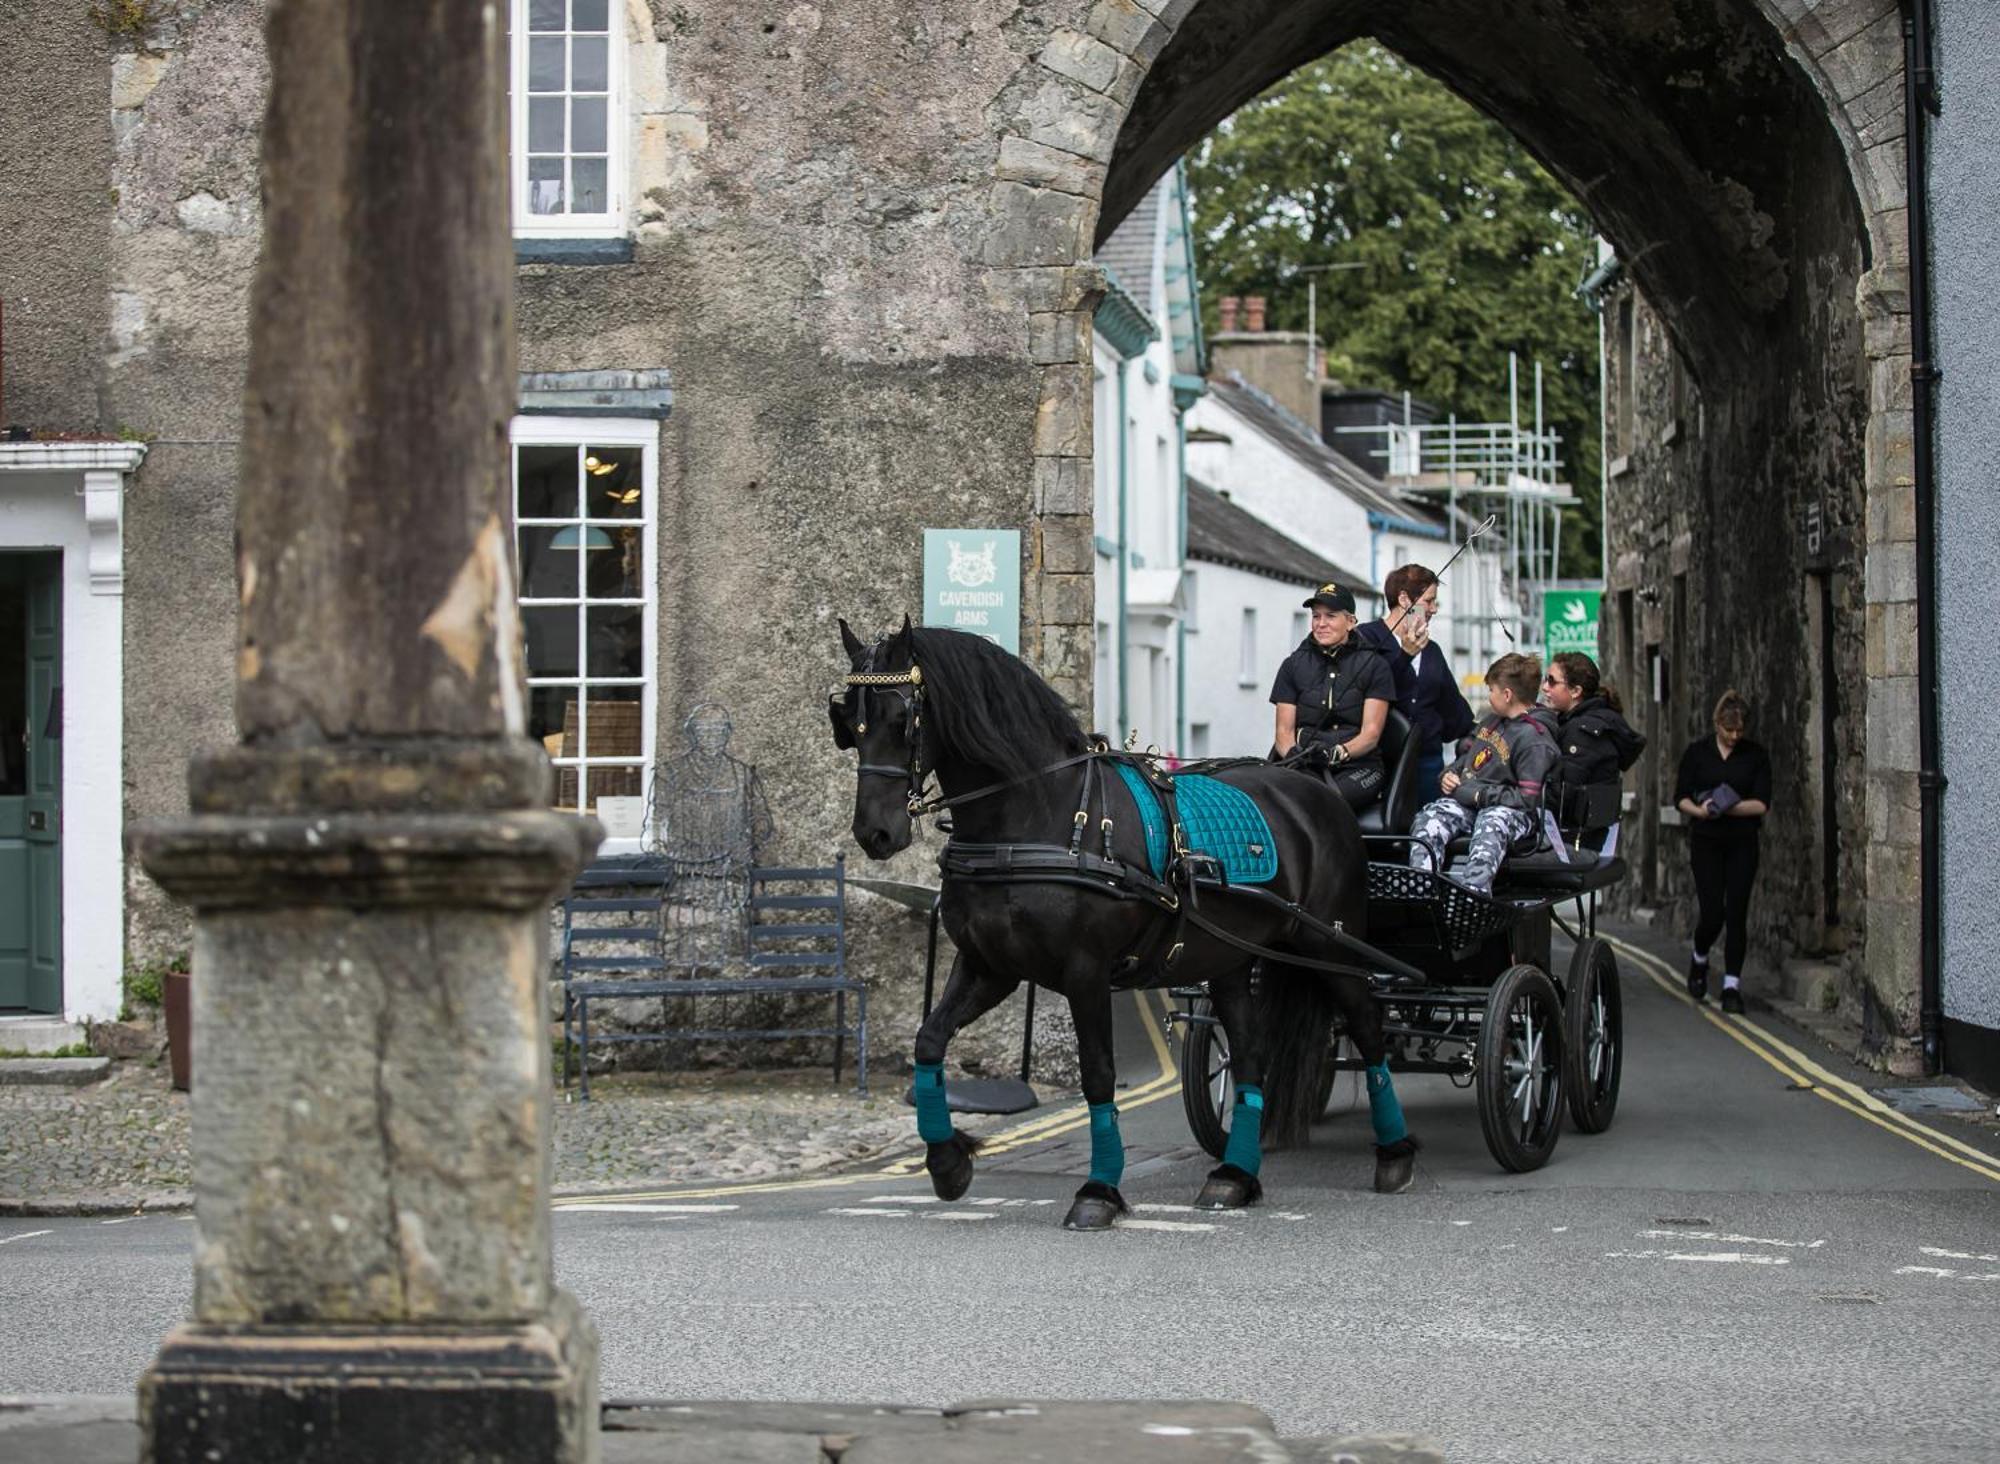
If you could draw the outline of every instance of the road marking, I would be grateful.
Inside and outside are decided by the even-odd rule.
[[[1180,1232],[1213,1232],[1219,1227],[1210,1223],[1188,1222],[1150,1219],[1120,1219],[1113,1228],[1121,1230],[1138,1230]]]
[[[1605,1253],[1607,1258],[1644,1259],[1660,1259],[1675,1261],[1782,1266],[1790,1264],[1790,1257],[1772,1256],[1740,1252],[1683,1253],[1649,1249],[1636,1251],[1614,1251]]]
[[[140,1217],[137,1216],[127,1216],[117,1218],[101,1220],[100,1225],[119,1225],[128,1223]]]
[[[928,1195],[897,1196],[891,1195],[880,1195],[866,1198],[862,1203],[867,1204],[924,1205],[942,1203],[937,1197]]]
[[[1711,1241],[1732,1244],[1753,1244],[1784,1248],[1817,1249],[1825,1244],[1824,1240],[1801,1241],[1758,1237],[1711,1231],[1673,1230],[1644,1230],[1636,1233],[1639,1238]]]
[[[975,1211],[936,1211],[926,1212],[920,1217],[927,1220],[967,1222],[978,1221],[991,1221],[997,1217],[990,1211]]]
[[[40,1230],[20,1233],[0,1238],[0,1245],[5,1245],[17,1241],[35,1238],[52,1234],[52,1230],[44,1229]]]
[[[616,1201],[612,1202],[584,1202],[569,1204],[565,1208],[573,1212],[662,1214],[683,1215],[735,1212],[741,1207],[734,1204],[695,1204]]]
[[[908,1218],[913,1212],[909,1210],[863,1206],[859,1207],[838,1207],[830,1208],[823,1213],[846,1216],[883,1216],[901,1218]]]
[[[1955,1279],[1976,1282],[2000,1281],[2000,1273],[1975,1274],[1965,1273],[1949,1268],[1922,1266],[1905,1266],[1896,1268],[1895,1275],[1925,1275],[1940,1279]]]
[[[1971,1145],[1905,1115],[1849,1081],[1829,1071],[1802,1052],[1743,1017],[1719,1013],[1691,1000],[1665,961],[1613,937],[1609,944],[1636,964],[1670,997],[1692,1008],[1713,1025],[1803,1089],[1903,1139],[2000,1184],[2000,1161]]]
[[[1920,1246],[1919,1250],[1921,1254],[1938,1258],[1990,1262],[2000,1262],[2000,1254],[1981,1254],[1962,1252],[1927,1246]]]

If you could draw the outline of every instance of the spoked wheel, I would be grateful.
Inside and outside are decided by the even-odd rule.
[[[1185,1023],[1180,1056],[1181,1085],[1184,1107],[1193,1136],[1203,1149],[1218,1160],[1223,1156],[1228,1138],[1228,1125],[1234,1098],[1228,1039],[1219,1021],[1214,1020],[1212,1004],[1204,1000],[1197,1003],[1193,1015],[1199,1019]]]
[[[1477,1044],[1478,1108],[1488,1148],[1504,1169],[1525,1173],[1543,1166],[1557,1144],[1563,1115],[1565,1082],[1563,1004],[1553,981],[1538,968],[1524,964],[1508,968],[1491,987]]]
[[[1614,954],[1607,941],[1591,936],[1577,945],[1570,964],[1565,1002],[1565,1031],[1568,1060],[1567,1095],[1570,1118],[1579,1133],[1601,1133],[1611,1126],[1617,1103],[1622,1067],[1622,999],[1619,974]]]

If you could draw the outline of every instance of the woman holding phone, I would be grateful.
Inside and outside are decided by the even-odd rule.
[[[1749,707],[1737,690],[1726,690],[1713,709],[1713,733],[1694,740],[1681,756],[1676,789],[1676,806],[1690,821],[1690,856],[1699,909],[1687,979],[1688,992],[1697,1002],[1705,999],[1708,987],[1709,949],[1718,933],[1726,932],[1721,1004],[1725,1012],[1742,1013],[1740,978],[1747,949],[1747,910],[1759,860],[1759,832],[1772,795],[1772,769],[1767,751],[1746,736]]]
[[[1393,674],[1397,706],[1409,721],[1419,746],[1417,802],[1422,803],[1438,796],[1446,742],[1455,743],[1470,733],[1476,720],[1441,651],[1430,639],[1431,623],[1439,608],[1439,575],[1414,562],[1392,570],[1384,583],[1384,616],[1357,628],[1356,635],[1385,658]]]

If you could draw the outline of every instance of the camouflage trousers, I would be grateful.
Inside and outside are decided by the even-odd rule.
[[[1532,817],[1524,810],[1507,807],[1489,807],[1475,811],[1448,797],[1430,802],[1417,812],[1411,829],[1410,867],[1444,872],[1445,850],[1451,839],[1470,832],[1470,846],[1464,866],[1453,878],[1462,886],[1489,894],[1498,869],[1510,849],[1534,828]]]

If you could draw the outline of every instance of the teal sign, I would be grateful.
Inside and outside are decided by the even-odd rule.
[[[924,626],[962,630],[985,637],[1018,656],[1020,648],[1020,533],[1012,530],[968,529],[925,529],[924,534]]]
[[[1544,648],[1548,657],[1567,652],[1581,652],[1598,660],[1600,612],[1602,592],[1598,590],[1551,590],[1544,592]]]

